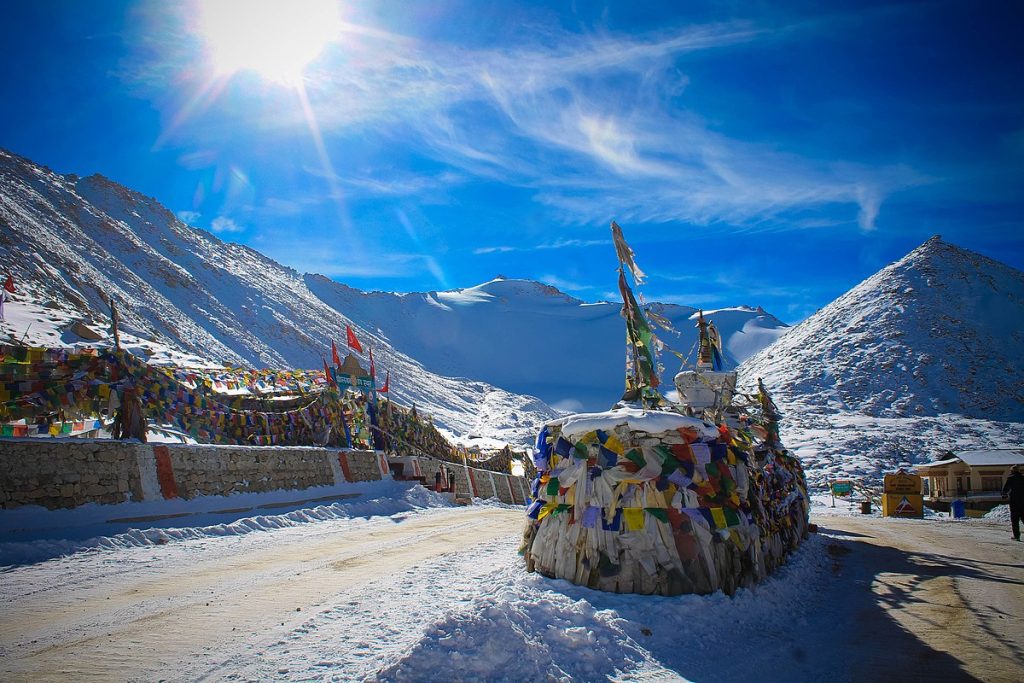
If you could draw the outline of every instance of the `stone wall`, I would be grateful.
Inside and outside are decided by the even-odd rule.
[[[139,462],[148,455],[152,459],[151,448],[144,444],[126,442],[73,440],[67,439],[25,439],[21,440],[0,440],[0,508],[11,508],[23,505],[40,505],[49,509],[74,507],[87,503],[110,504],[145,499]]]
[[[523,478],[464,465],[445,462],[446,468],[454,475],[456,497],[467,499],[475,497],[484,499],[495,498],[505,503],[525,505],[530,483]],[[406,465],[403,469],[403,476],[410,477],[417,475],[409,469],[409,461],[415,461],[419,474],[423,476],[428,487],[433,487],[436,473],[443,462],[432,458],[408,456],[401,458]]]
[[[387,467],[384,457],[374,452],[300,447],[248,447],[172,444],[146,444],[106,440],[62,439],[2,439],[0,443],[0,508],[12,508],[24,505],[39,505],[50,509],[75,507],[88,503],[112,504],[133,500],[152,500],[279,490],[298,490],[347,482],[380,480]]]

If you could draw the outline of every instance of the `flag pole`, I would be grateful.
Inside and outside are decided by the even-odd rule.
[[[116,306],[116,302],[113,296],[109,296],[108,303],[111,313],[111,329],[114,340],[115,350],[119,352],[120,346],[118,325],[119,323],[119,316]]]

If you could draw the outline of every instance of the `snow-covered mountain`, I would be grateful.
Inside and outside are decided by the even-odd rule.
[[[761,376],[786,414],[783,433],[813,473],[877,473],[900,462],[928,461],[934,454],[959,447],[1020,446],[1024,437],[1024,272],[933,237],[902,259],[879,271],[797,326],[778,341],[749,358],[741,366],[742,381],[748,384]]]
[[[395,346],[440,374],[476,378],[519,393],[539,396],[549,404],[569,410],[605,410],[621,397],[624,379],[625,331],[620,302],[583,303],[551,286],[532,281],[499,278],[475,287],[451,291],[402,294],[360,291],[315,274],[305,280],[310,289],[329,305],[369,328],[375,328]],[[790,329],[773,316],[759,309],[739,307],[705,312],[705,317],[715,323],[722,335],[724,362],[731,368]],[[697,308],[654,303],[651,310],[670,321],[678,334],[666,330],[658,333],[668,345],[695,360]],[[673,355],[664,352],[663,389],[670,390],[680,362]]]
[[[106,297],[114,296],[130,348],[155,350],[154,360],[182,360],[181,351],[222,363],[260,367],[320,368],[322,354],[329,354],[330,338],[343,341],[345,324],[352,324],[362,342],[373,347],[378,367],[391,369],[393,397],[406,405],[414,403],[456,434],[478,435],[515,443],[531,442],[538,424],[558,414],[535,397],[515,394],[482,381],[444,377],[397,350],[372,327],[364,327],[318,297],[306,284],[306,277],[244,246],[223,242],[210,234],[185,225],[157,202],[101,177],[63,176],[0,149],[0,259],[14,276],[20,290],[7,305],[8,321],[0,323],[0,340],[15,338],[29,343],[70,345],[100,342],[72,332],[72,323],[83,321],[104,338],[109,319]]]
[[[0,255],[26,289],[25,304],[46,305],[51,334],[45,337],[41,319],[28,337],[74,343],[80,339],[68,330],[71,318],[91,318],[95,330],[104,330],[108,318],[107,295],[117,299],[123,327],[155,352],[154,359],[182,362],[182,351],[215,361],[255,366],[318,368],[332,336],[338,341],[346,323],[354,325],[360,338],[372,343],[379,366],[391,369],[397,399],[421,405],[456,432],[489,434],[522,427],[523,432],[553,412],[524,395],[567,409],[606,409],[621,396],[625,345],[620,303],[584,303],[540,282],[500,278],[472,288],[443,292],[399,294],[356,290],[319,275],[297,273],[244,246],[224,242],[209,233],[185,225],[159,203],[100,176],[62,176],[11,153],[0,151]],[[764,310],[740,307],[706,312],[723,335],[725,362],[732,367],[789,329]],[[680,333],[660,332],[670,347],[693,356],[696,309],[673,305],[652,304]],[[664,388],[669,389],[679,362],[665,353]]]

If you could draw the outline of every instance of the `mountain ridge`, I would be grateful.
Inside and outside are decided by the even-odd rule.
[[[1014,447],[1024,443],[1024,329],[1024,273],[995,260],[945,242],[936,236],[872,275],[798,325],[782,338],[748,358],[740,367],[741,384],[749,387],[760,376],[785,414],[783,436],[817,475],[859,473],[875,477],[902,462],[924,462],[943,452],[960,448]]]
[[[74,320],[84,318],[100,328],[108,323],[107,296],[116,298],[123,333],[139,340],[138,348],[168,346],[223,363],[255,366],[316,368],[331,342],[351,323],[361,340],[373,346],[378,366],[392,370],[392,393],[400,402],[418,405],[455,434],[478,434],[501,441],[529,443],[536,425],[559,414],[535,397],[519,395],[477,380],[464,380],[437,375],[394,348],[371,329],[365,329],[315,297],[296,272],[247,247],[222,241],[209,233],[185,225],[155,200],[105,179],[61,176],[14,155],[0,152],[0,254],[11,267],[20,289],[13,306],[36,302],[37,328],[33,333],[30,321],[17,337],[36,343],[74,344],[69,328]],[[42,325],[44,319],[61,319],[61,325]]]
[[[11,261],[30,264],[30,252],[47,255],[30,268],[13,268],[20,278],[40,282],[41,297],[72,301],[80,311],[103,321],[107,316],[106,296],[113,295],[121,306],[122,324],[144,338],[165,339],[183,350],[230,363],[282,367],[318,367],[323,350],[346,323],[373,335],[426,368],[448,378],[473,378],[520,395],[536,396],[567,409],[605,409],[618,399],[622,390],[624,335],[619,303],[582,301],[553,286],[532,280],[500,277],[478,285],[442,291],[398,293],[362,291],[318,274],[301,273],[241,244],[223,241],[209,232],[186,225],[154,199],[97,174],[85,177],[62,176],[15,155],[0,154],[7,218],[21,239],[7,246]],[[725,361],[730,367],[787,329],[782,322],[759,309],[731,308],[709,315],[719,324],[726,342]],[[651,307],[670,319],[683,334],[677,341],[666,331],[663,340],[683,352],[694,345],[693,308],[655,303]],[[670,388],[675,369],[667,366],[661,379]],[[75,255],[61,242],[79,244]],[[332,326],[313,324],[320,320],[334,320]],[[529,358],[509,364],[509,358]]]

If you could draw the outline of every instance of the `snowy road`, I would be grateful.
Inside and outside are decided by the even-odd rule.
[[[264,677],[258,662],[260,649],[303,631],[303,625],[317,612],[346,620],[349,627],[358,619],[375,637],[364,642],[337,643],[337,655],[344,660],[345,651],[375,650],[385,655],[393,639],[413,620],[417,634],[431,610],[421,586],[404,588],[418,599],[409,604],[402,595],[407,569],[442,556],[470,552],[479,544],[521,532],[522,510],[475,507],[440,509],[338,524],[329,522],[266,534],[185,544],[169,553],[143,548],[121,553],[113,562],[94,554],[57,561],[68,564],[58,583],[52,571],[36,578],[30,568],[9,573],[4,579],[19,582],[23,596],[7,600],[0,623],[0,676],[4,679],[145,680],[226,677],[251,668],[256,678]],[[445,600],[460,600],[451,584]],[[366,662],[365,652],[358,652],[353,662]],[[356,677],[371,672],[355,670],[347,672]],[[283,665],[268,673],[285,675]],[[347,673],[332,666],[335,676]],[[224,653],[235,654],[223,662]]]
[[[979,520],[895,520],[839,514],[816,504],[812,517],[820,526],[782,568],[761,585],[735,595],[659,597],[607,594],[525,573],[517,552],[524,511],[489,504],[455,509],[425,489],[388,483],[369,488],[365,497],[277,515],[242,518],[228,525],[179,527],[111,537],[114,542],[54,559],[30,560],[0,572],[0,680],[207,681],[521,681],[525,680],[748,681],[755,670],[763,681],[959,680],[1024,681],[1024,544],[1011,543],[1007,526]]]

